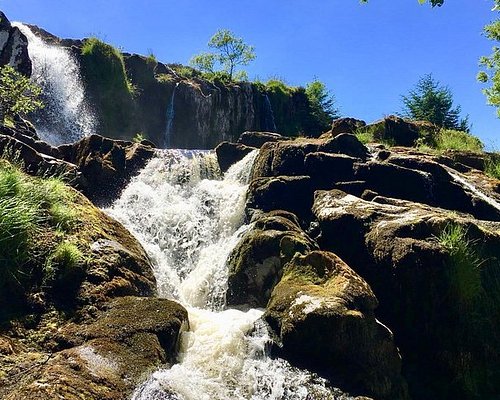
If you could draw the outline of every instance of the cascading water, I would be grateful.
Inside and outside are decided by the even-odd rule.
[[[175,86],[173,90],[171,98],[167,108],[166,119],[166,126],[164,138],[164,148],[170,148],[171,144],[171,140],[173,125],[175,114],[175,107],[174,109],[175,101],[175,97],[177,88],[179,85],[179,81]]]
[[[15,22],[14,26],[18,27],[28,40],[28,50],[33,68],[32,79],[42,87],[42,97],[45,107],[34,115],[34,124],[41,139],[53,145],[74,142],[82,137],[94,133],[95,127],[94,117],[87,102],[83,84],[81,79],[79,66],[76,60],[67,49],[54,45],[50,45],[34,34],[28,26]]]
[[[226,259],[249,225],[243,225],[245,197],[250,171],[256,152],[250,153],[221,177],[213,152],[163,150],[158,153],[124,191],[120,199],[107,211],[131,230],[142,243],[153,261],[160,295],[177,300],[185,306],[189,313],[190,331],[182,334],[179,362],[170,368],[158,370],[135,391],[133,400],[169,399],[174,400],[242,400],[287,399],[292,400],[351,399],[327,385],[325,381],[308,372],[293,367],[285,361],[268,357],[266,349],[270,341],[267,326],[261,321],[262,310],[251,309],[246,312],[223,307],[227,284]]]
[[[264,99],[265,121],[265,130],[272,132],[277,132],[277,127],[276,127],[274,114],[270,100],[268,94],[263,95]]]

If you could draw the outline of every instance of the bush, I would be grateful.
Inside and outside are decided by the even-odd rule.
[[[485,173],[489,176],[500,180],[500,153],[492,153],[494,154],[490,154],[487,160],[486,164]]]
[[[447,129],[440,130],[435,139],[435,148],[438,150],[457,150],[477,152],[481,152],[484,146],[480,140],[476,137],[466,132],[462,131],[453,130]]]

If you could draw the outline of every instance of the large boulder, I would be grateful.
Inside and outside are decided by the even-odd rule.
[[[452,399],[459,397],[464,399],[493,398],[500,390],[498,376],[500,345],[500,335],[489,327],[499,323],[500,307],[496,299],[500,290],[497,277],[500,272],[499,256],[500,236],[500,223],[475,220],[471,216],[412,202],[377,196],[370,202],[337,190],[316,192],[313,210],[319,224],[318,244],[323,249],[335,252],[370,284],[380,303],[377,313],[391,327],[403,359],[403,369],[413,399],[443,398]]]
[[[9,65],[13,67],[25,76],[31,76],[32,70],[32,66],[28,51],[28,41],[26,37],[17,27],[13,27],[8,19],[3,12],[0,11],[0,66]]]
[[[353,118],[338,118],[333,121],[331,131],[327,133],[324,137],[328,137],[329,136],[334,137],[342,133],[354,134],[361,128],[365,127],[367,122]]]
[[[89,199],[99,204],[106,204],[116,198],[131,177],[143,167],[154,154],[154,148],[143,144],[106,138],[98,135],[90,135],[73,144],[68,144],[57,147],[64,160],[77,165],[78,169],[82,176],[79,188]]]
[[[187,311],[181,306],[169,300],[150,298],[122,297],[109,302],[92,317],[78,323],[70,322],[57,329],[49,325],[54,321],[48,321],[37,334],[45,336],[51,347],[32,349],[26,346],[26,342],[15,337],[9,340],[9,350],[0,354],[0,397],[10,400],[52,398],[74,399],[81,398],[115,400],[128,398],[137,385],[144,379],[145,374],[150,373],[159,366],[175,362],[178,348],[179,334],[188,327]]]
[[[251,152],[257,148],[251,147],[243,144],[237,143],[223,142],[214,149],[216,153],[218,162],[221,172],[225,172],[234,164],[242,159]]]
[[[378,399],[408,399],[406,385],[401,375],[401,361],[390,330],[375,318],[374,310],[377,306],[377,299],[366,282],[333,253],[315,251],[305,255],[296,255],[286,266],[281,280],[274,289],[265,314],[265,318],[281,343],[277,353],[299,366],[305,367],[326,377],[335,385],[354,394],[368,395]]]
[[[228,283],[228,291],[226,297],[227,305],[239,305],[244,304],[254,307],[265,307],[276,284],[281,278],[283,266],[297,253],[304,254],[317,248],[316,244],[303,232],[295,216],[284,211],[276,211],[261,215],[255,219],[252,229],[245,234],[229,256],[228,263],[229,274]]]
[[[248,131],[243,133],[242,133],[238,139],[238,143],[251,147],[260,148],[267,142],[273,142],[289,140],[290,139],[279,134],[270,132],[256,132]]]
[[[307,175],[309,175],[314,182],[314,186],[316,189],[327,188],[333,188],[334,185],[340,182],[353,181],[354,179],[354,163],[358,161],[358,159],[342,154],[332,154],[321,152],[315,152],[313,153],[309,153],[305,158],[305,171]]]

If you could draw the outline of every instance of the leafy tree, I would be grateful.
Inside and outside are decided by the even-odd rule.
[[[3,123],[5,118],[13,120],[16,115],[24,116],[29,113],[43,107],[43,103],[39,99],[41,92],[41,88],[37,85],[31,82],[29,78],[16,71],[12,66],[7,65],[0,68],[0,122]]]
[[[492,86],[483,90],[487,98],[489,104],[497,107],[497,114],[500,118],[500,48],[494,45],[493,52],[490,56],[480,58],[480,65],[486,69],[479,72],[477,77],[480,82],[488,83]],[[484,31],[486,37],[496,43],[500,42],[500,20],[497,18],[494,22],[485,26]],[[492,11],[498,13],[500,10],[500,0],[495,0],[495,5]]]
[[[410,91],[408,95],[403,95],[402,99],[404,106],[401,115],[410,119],[428,121],[442,128],[459,130],[469,132],[469,127],[468,116],[460,120],[461,107],[457,106],[453,109],[453,96],[449,88],[440,85],[440,83],[433,78],[431,73],[420,78],[414,89]]]
[[[316,78],[312,82],[307,84],[305,91],[311,107],[311,112],[322,128],[323,130],[328,129],[334,119],[339,118],[339,111],[335,106],[335,98],[327,88],[325,84]]]
[[[231,81],[235,76],[235,68],[240,65],[244,66],[247,65],[256,58],[254,47],[245,43],[242,38],[238,38],[230,31],[225,29],[221,29],[214,34],[208,43],[208,47],[214,51],[197,54],[191,59],[190,64],[194,67],[199,69],[204,72],[211,73],[215,73],[221,71],[227,74]]]

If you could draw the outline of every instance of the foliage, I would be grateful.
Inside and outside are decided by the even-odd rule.
[[[415,120],[421,120],[430,122],[440,127],[449,129],[460,130],[468,132],[469,128],[468,116],[460,120],[461,106],[453,107],[453,96],[449,88],[440,85],[440,83],[433,78],[431,73],[420,78],[414,89],[410,90],[409,95],[402,95],[403,106],[402,116]]]
[[[382,133],[384,129],[384,124],[372,124],[356,129],[355,135],[361,143],[366,144],[376,142],[384,144],[389,147],[395,146],[395,141],[390,137],[388,137]]]
[[[224,29],[219,29],[212,37],[208,43],[208,47],[213,50],[210,52],[204,52],[194,56],[191,60],[189,64],[203,72],[211,74],[217,72],[224,72],[229,76],[229,80],[235,79],[235,68],[239,66],[243,66],[247,65],[256,58],[254,47],[247,44],[242,39],[235,36],[231,31]]]
[[[480,64],[485,69],[478,73],[477,79],[483,83],[489,83],[490,87],[483,90],[489,104],[496,107],[498,117],[500,117],[500,48],[496,45],[494,45],[492,55],[481,57]],[[500,41],[500,21],[497,17],[497,19],[484,27],[484,32],[485,36],[496,44]],[[495,5],[492,11],[496,13],[500,12],[500,0],[495,0]]]
[[[0,68],[0,110],[5,118],[12,120],[17,115],[23,116],[38,109],[43,107],[43,103],[39,99],[41,92],[41,88],[32,82],[28,78],[16,71],[13,67],[7,65]]]
[[[436,138],[435,139],[435,145],[434,147],[438,150],[457,150],[477,152],[482,152],[484,146],[480,139],[466,132],[454,130],[446,129],[441,129]]]
[[[201,76],[201,73],[197,70],[192,67],[188,66],[185,66],[181,64],[169,64],[168,67],[176,74],[182,78],[191,79],[196,78]]]
[[[500,153],[494,153],[489,155],[485,168],[485,173],[491,177],[495,178],[500,180]]]
[[[144,134],[145,133],[139,132],[133,137],[132,141],[135,143],[140,143],[144,140],[146,139],[146,138]]]
[[[152,50],[148,50],[148,54],[146,57],[146,61],[148,64],[152,64],[154,67],[158,62],[158,61],[155,55]]]
[[[339,111],[335,106],[335,98],[327,88],[325,84],[317,79],[307,84],[305,90],[307,96],[310,104],[312,114],[316,119],[323,130],[327,130],[330,127],[333,120],[340,117]]]

